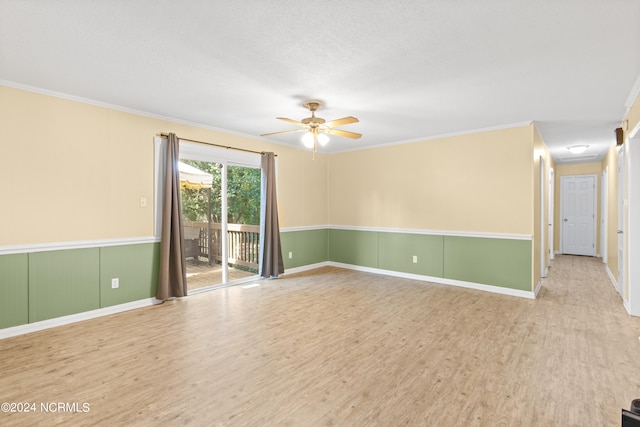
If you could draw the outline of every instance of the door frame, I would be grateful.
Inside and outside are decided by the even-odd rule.
[[[549,171],[548,199],[549,201],[548,205],[549,209],[548,216],[548,225],[549,229],[548,231],[549,235],[548,239],[549,251],[549,257],[550,261],[554,260],[555,256],[554,243],[554,228],[555,220],[554,216],[555,212],[555,172],[553,168],[550,168]]]
[[[594,216],[598,215],[597,206],[597,190],[598,182],[597,175],[593,174],[582,174],[580,175],[572,175],[560,176],[560,247],[560,253],[564,253],[564,196],[563,183],[567,178],[586,177],[592,177],[594,182],[593,195],[593,201],[594,205],[593,208]],[[597,218],[594,218],[593,229],[594,257],[596,253],[595,248],[595,244],[597,241]]]
[[[540,277],[543,278],[547,276],[546,254],[547,254],[545,243],[546,243],[546,234],[547,222],[545,218],[547,211],[546,207],[545,192],[546,184],[545,161],[543,156],[540,156]]]
[[[607,213],[608,207],[608,169],[606,166],[601,173],[601,191],[600,228],[601,232],[600,239],[600,254],[602,259],[602,263],[607,264],[607,255],[608,249],[607,245],[608,235],[608,217]]]
[[[618,265],[617,290],[623,299],[624,303],[627,304],[625,285],[626,276],[625,271],[625,261],[626,257],[625,244],[625,207],[626,167],[625,144],[619,148],[617,155],[618,167],[617,197],[618,201],[617,220],[617,243]]]
[[[628,145],[627,150],[627,192],[628,196],[627,211],[627,232],[626,237],[628,244],[626,255],[626,260],[637,259],[640,252],[640,211],[638,208],[640,205],[640,185],[638,181],[640,178],[640,124],[639,122],[631,132],[630,132],[625,145]],[[628,263],[627,277],[629,294],[628,297],[628,311],[631,315],[640,316],[640,265],[637,263]]]

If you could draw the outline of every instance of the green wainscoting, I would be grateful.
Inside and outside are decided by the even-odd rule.
[[[28,254],[13,254],[11,255],[0,256],[0,329],[28,323],[29,319],[28,314],[29,295],[28,284]]]
[[[443,236],[439,235],[433,235],[398,233],[380,232],[378,236],[379,247],[378,249],[379,257],[378,268],[382,269],[407,273],[435,277],[443,277]],[[417,256],[417,263],[413,262],[413,256]]]
[[[158,272],[160,247],[159,243],[142,243],[136,244],[77,249],[45,251],[20,254],[0,255],[0,329],[16,326],[150,298],[155,295]],[[111,279],[116,277],[120,279],[120,286],[116,289],[111,289]]]
[[[329,260],[335,262],[367,267],[378,268],[378,232],[355,230],[329,229]]]
[[[286,269],[332,261],[337,263],[501,287],[532,292],[532,240],[500,238],[469,237],[322,228],[310,230],[285,231],[281,233],[282,252]],[[155,295],[159,262],[160,243],[141,243],[83,249],[58,250],[0,256],[0,329],[150,298]],[[119,288],[111,289],[111,278],[119,278]],[[412,262],[415,255],[418,263]]]
[[[65,250],[42,252],[29,254],[29,322],[34,322],[96,309],[100,308],[99,293],[99,248]]]
[[[160,245],[139,244],[135,245],[105,247],[100,249],[100,306],[105,307],[150,298],[155,296],[158,274],[160,251]],[[111,284],[112,278],[119,278],[119,288],[112,289]]]
[[[281,232],[281,238],[282,252],[284,260],[285,269],[292,268],[324,262],[328,259],[328,229],[317,229],[315,230],[305,230]],[[291,251],[292,258],[288,258]]]
[[[527,291],[532,291],[531,240],[521,240],[471,237],[444,236],[444,274],[446,278],[509,288]]]
[[[433,277],[501,287],[517,290],[532,291],[532,245],[530,240],[502,238],[469,237],[355,230],[329,229],[329,260],[334,262]],[[413,256],[417,256],[417,263],[413,263]]]

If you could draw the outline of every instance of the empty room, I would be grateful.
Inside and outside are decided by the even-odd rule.
[[[78,1],[0,0],[0,389],[0,425],[225,426],[629,426],[640,419],[640,165],[640,3],[634,0],[592,1],[271,1]]]

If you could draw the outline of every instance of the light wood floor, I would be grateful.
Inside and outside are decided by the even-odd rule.
[[[201,261],[197,264],[190,260],[188,260],[186,265],[187,267],[187,285],[189,291],[211,286],[220,285],[222,282],[222,268],[220,265],[216,264],[210,267],[206,261]],[[242,270],[237,268],[229,267],[229,281],[234,281],[258,275],[256,273]]]
[[[342,426],[620,426],[620,408],[628,408],[632,399],[640,397],[640,319],[628,316],[599,259],[568,256],[557,257],[537,301],[333,268],[327,268],[262,282],[260,287],[245,289],[238,287],[220,289],[151,307],[0,341],[0,402],[88,402],[89,413],[0,414],[0,425],[51,425]]]

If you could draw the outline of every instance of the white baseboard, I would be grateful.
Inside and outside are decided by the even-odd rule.
[[[627,301],[623,300],[623,304],[625,309],[629,315],[636,317],[640,317],[640,311],[636,310],[633,310],[631,306],[629,301]]]
[[[609,277],[614,287],[614,288],[618,294],[621,294],[619,290],[619,286],[613,274],[610,270],[608,265],[606,265],[606,270]]]
[[[632,314],[630,306],[628,302],[623,300],[623,304],[625,309],[629,315],[633,315],[633,312]]]
[[[330,262],[327,261],[303,266],[294,268],[286,269],[285,273],[282,275],[285,276],[288,274],[293,274],[297,273],[311,270],[323,267],[330,266]]]
[[[542,281],[539,281],[534,291],[534,299],[538,296],[540,289],[541,291],[542,285]]]
[[[530,299],[535,299],[535,293],[531,291],[525,291],[497,286],[463,281],[436,277],[413,274],[375,268],[358,266],[354,265],[332,262],[326,263],[331,266],[389,276],[429,282],[453,286],[466,288],[501,294],[506,295]]]
[[[543,274],[542,277],[543,278],[547,277],[549,273],[549,269],[548,265],[545,269]]]
[[[55,327],[74,323],[99,317],[105,316],[161,303],[161,301],[154,298],[140,300],[131,302],[84,312],[60,317],[8,328],[0,329],[0,339],[12,337],[38,331]]]

